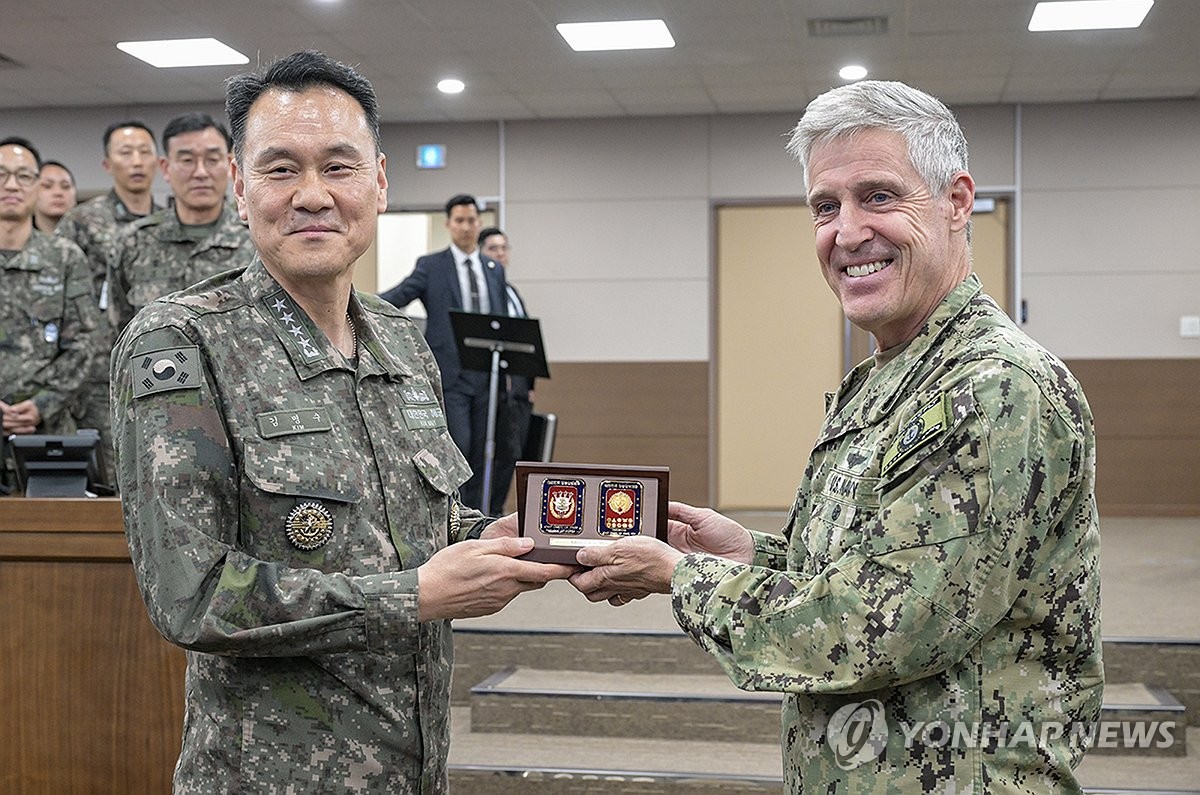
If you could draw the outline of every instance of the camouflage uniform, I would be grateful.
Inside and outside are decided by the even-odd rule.
[[[130,212],[113,189],[105,194],[86,201],[69,210],[61,219],[55,233],[73,241],[83,250],[89,261],[94,295],[100,300],[107,275],[109,260],[126,225],[143,217]],[[158,211],[159,207],[152,203],[151,213]]]
[[[253,792],[438,793],[446,790],[452,647],[449,621],[417,621],[417,567],[482,518],[474,511],[452,520],[454,493],[470,472],[445,427],[437,366],[415,325],[388,303],[357,292],[351,303],[359,349],[356,366],[349,364],[256,259],[246,270],[228,272],[151,304],[125,329],[112,356],[114,422],[127,535],[138,580],[153,623],[169,640],[188,649],[184,742],[175,773],[176,793]]]
[[[86,259],[77,245],[33,230],[23,249],[7,261],[0,257],[0,325],[0,398],[11,404],[33,398],[41,415],[41,433],[74,433],[75,427],[70,410],[81,402],[90,360],[109,356],[100,326],[103,322],[93,302]]]
[[[223,271],[247,266],[255,254],[246,225],[240,220],[236,208],[230,204],[224,207],[215,226],[207,237],[198,242],[185,230],[173,208],[168,208],[133,222],[125,229],[111,260],[109,278],[109,315],[119,333],[139,310],[156,298],[184,288]]]
[[[108,302],[107,274],[110,258],[114,255],[117,242],[126,225],[142,217],[131,212],[120,199],[115,189],[78,205],[67,212],[56,227],[56,234],[73,241],[82,249],[90,265],[92,291],[101,311],[107,310]],[[108,365],[106,357],[99,357],[88,377],[87,393],[76,414],[79,427],[94,428],[100,432],[102,441],[111,448],[112,441],[110,423]],[[111,465],[112,457],[111,453],[105,457],[105,472],[101,473],[106,482],[112,483],[114,476]],[[110,325],[105,324],[104,333],[106,350],[110,350],[115,336]],[[158,211],[159,207],[152,202],[151,213]]]
[[[782,537],[755,533],[756,556],[751,567],[706,555],[689,555],[677,566],[672,585],[675,613],[682,627],[715,656],[741,688],[785,692],[782,733],[786,784],[792,793],[1039,793],[1080,791],[1072,770],[1086,746],[1053,735],[1088,729],[1099,716],[1103,684],[1099,622],[1099,539],[1094,498],[1094,435],[1090,410],[1077,383],[1060,362],[1026,337],[986,295],[973,274],[948,295],[916,338],[875,373],[872,360],[853,369],[833,396]],[[906,744],[905,729],[942,724],[982,727],[981,748],[970,748],[971,741],[943,742],[937,731],[918,733]],[[865,747],[840,730],[854,713],[871,736]],[[1039,740],[1020,742],[1020,722],[1031,721]]]

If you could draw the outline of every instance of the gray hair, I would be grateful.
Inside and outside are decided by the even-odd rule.
[[[941,193],[947,190],[954,174],[968,168],[968,146],[964,135],[953,113],[939,99],[900,82],[884,81],[860,81],[827,91],[810,102],[793,131],[786,149],[800,162],[804,172],[805,189],[809,187],[808,160],[815,146],[865,130],[880,129],[898,133],[905,139],[910,161],[932,192]]]

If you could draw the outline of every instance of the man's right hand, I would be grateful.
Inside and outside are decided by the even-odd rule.
[[[515,559],[533,548],[533,539],[505,537],[455,543],[439,551],[418,568],[418,620],[466,618],[489,615],[501,609],[520,593],[541,588],[550,580],[565,579],[577,570],[575,566],[541,563]]]
[[[754,550],[753,538],[747,529],[735,521],[709,508],[699,508],[679,502],[669,502],[668,507],[668,540],[672,547],[684,553],[698,552],[716,555],[748,565],[753,560]]]

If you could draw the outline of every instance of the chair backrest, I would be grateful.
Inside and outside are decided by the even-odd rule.
[[[522,453],[522,460],[548,462],[552,460],[555,442],[557,419],[556,415],[552,413],[543,414],[533,413],[530,418],[529,428]]]

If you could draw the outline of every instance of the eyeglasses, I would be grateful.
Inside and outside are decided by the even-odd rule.
[[[18,185],[25,188],[33,186],[38,180],[38,174],[30,170],[23,169],[14,171],[10,171],[4,168],[0,168],[0,186],[7,184],[10,177],[15,177]]]

